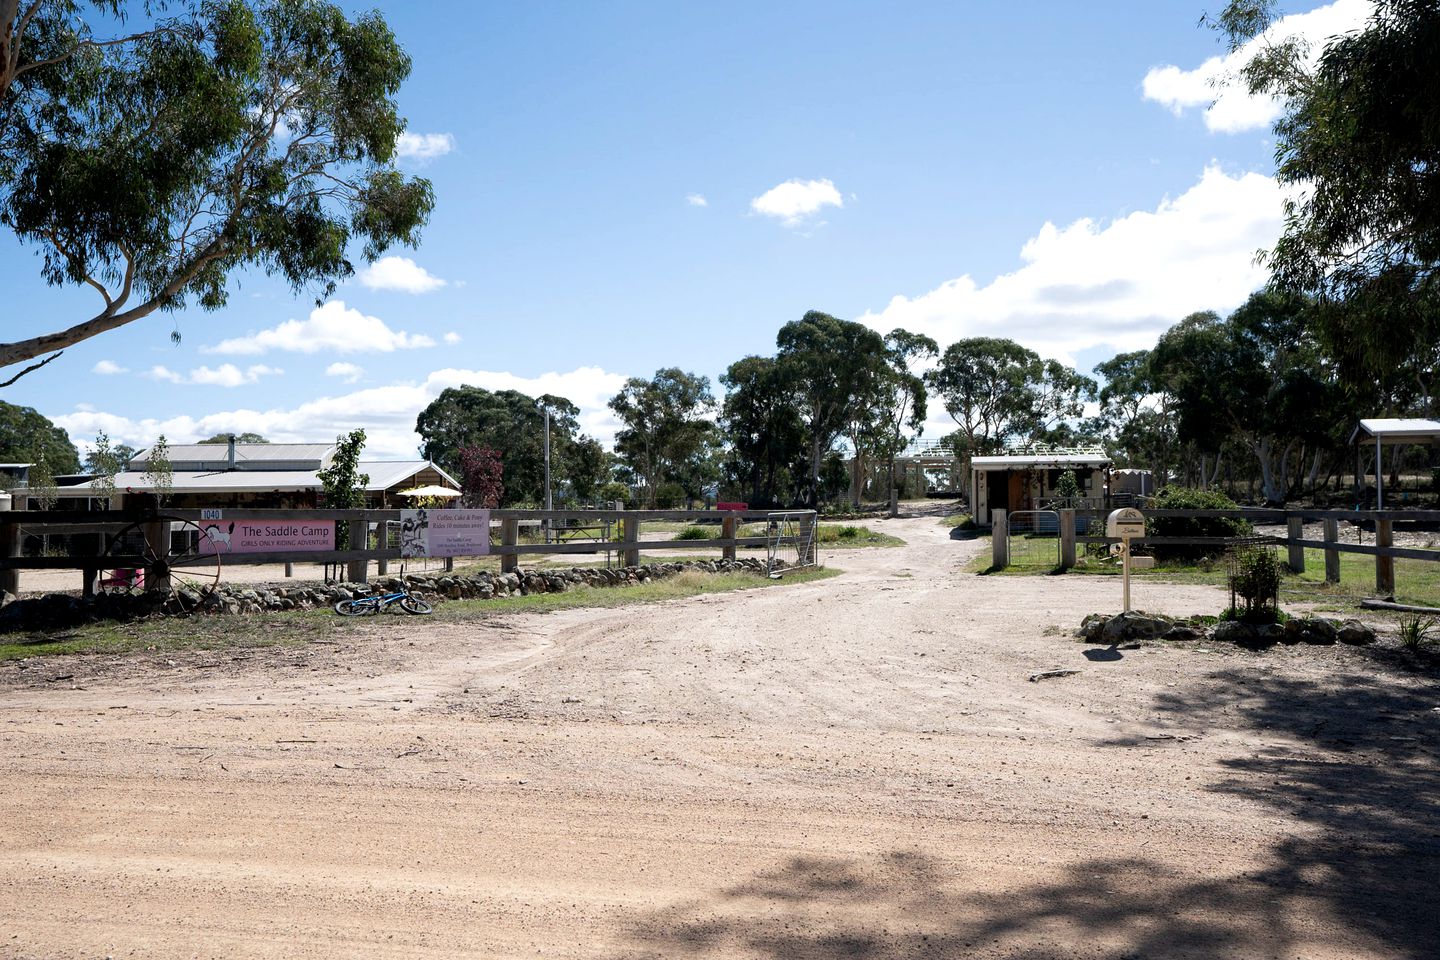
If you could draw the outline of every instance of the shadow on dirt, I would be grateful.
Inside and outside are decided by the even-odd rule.
[[[1265,748],[1228,761],[1206,789],[1268,806],[1279,821],[1295,824],[1285,841],[1259,854],[1259,868],[1241,875],[1207,877],[1204,863],[1186,864],[1184,873],[1150,859],[1130,857],[1035,866],[1029,875],[1043,880],[977,889],[961,850],[941,860],[910,852],[893,852],[872,860],[794,858],[775,871],[758,874],[705,899],[658,911],[633,928],[627,958],[751,956],[790,960],[959,960],[973,957],[1040,958],[1265,957],[1306,955],[1318,939],[1336,956],[1434,957],[1440,924],[1433,900],[1440,862],[1440,778],[1436,757],[1440,693],[1427,678],[1404,678],[1372,661],[1373,675],[1349,670],[1320,682],[1259,674],[1251,667],[1219,671],[1185,693],[1165,692],[1156,709],[1182,717],[1186,725],[1264,732]]]
[[[1440,691],[1433,682],[1402,677],[1372,658],[1375,673],[1348,672],[1329,676],[1325,682],[1261,674],[1242,668],[1216,672],[1201,695],[1167,692],[1158,699],[1159,711],[1185,718],[1185,723],[1232,726],[1238,722],[1282,742],[1289,737],[1296,743],[1225,762],[1227,774],[1209,788],[1269,805],[1280,816],[1319,828],[1320,833],[1290,840],[1274,852],[1278,862],[1269,882],[1284,889],[1308,885],[1329,904],[1334,917],[1388,945],[1398,956],[1435,957],[1440,918],[1431,901],[1440,868],[1440,763],[1436,763],[1440,731]]]
[[[796,858],[774,872],[761,874],[721,892],[710,901],[686,904],[655,914],[632,933],[634,947],[620,955],[628,958],[752,956],[789,960],[966,960],[979,956],[1040,960],[1053,958],[1254,957],[1280,955],[1293,940],[1287,923],[1285,898],[1256,881],[1185,881],[1157,864],[1139,859],[1092,860],[1061,869],[1054,880],[1005,890],[967,890],[963,863],[943,863],[911,852],[894,852],[875,861]]]

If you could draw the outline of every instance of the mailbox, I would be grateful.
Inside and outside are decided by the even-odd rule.
[[[1144,515],[1139,510],[1132,508],[1123,508],[1112,511],[1108,516],[1106,526],[1106,536],[1120,539],[1143,538],[1146,532]]]

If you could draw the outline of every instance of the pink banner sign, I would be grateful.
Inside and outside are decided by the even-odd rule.
[[[334,550],[335,546],[335,520],[293,520],[276,518],[255,520],[207,520],[200,523],[202,534],[198,547],[203,552],[210,546],[219,554]]]

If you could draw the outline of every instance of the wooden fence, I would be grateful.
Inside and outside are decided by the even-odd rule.
[[[777,547],[795,550],[807,562],[815,562],[815,511],[561,510],[495,510],[489,511],[492,525],[491,555],[499,555],[502,572],[515,570],[524,556],[617,554],[622,566],[639,566],[643,551],[716,550],[724,559],[735,559],[737,548]],[[171,529],[177,521],[209,522],[215,519],[209,512],[193,509],[152,512],[0,511],[0,589],[18,594],[20,570],[80,570],[82,590],[88,595],[95,590],[98,573],[110,569],[145,569],[147,588],[169,589],[169,569],[213,562],[213,555],[172,558]],[[363,548],[223,554],[223,565],[302,563],[344,565],[348,581],[366,582],[372,560],[384,574],[390,561],[402,559],[400,549],[385,546],[383,533],[372,546],[371,528],[383,531],[387,522],[401,521],[401,510],[265,510],[224,508],[223,520],[334,520],[337,531],[348,523],[350,543],[364,544]],[[143,530],[145,551],[136,554],[108,553],[80,556],[22,556],[22,546],[25,536],[99,534],[101,541],[135,524]],[[593,539],[535,543],[521,543],[521,528],[543,525],[552,530],[619,523],[620,540]],[[700,540],[642,540],[645,522],[718,523],[720,537]],[[740,524],[760,522],[773,527],[784,520],[795,532],[757,537],[739,537]]]
[[[1141,509],[1146,518],[1219,518],[1245,520],[1255,524],[1286,525],[1286,535],[1264,538],[1269,542],[1286,549],[1288,566],[1297,574],[1306,571],[1306,548],[1324,551],[1325,581],[1339,584],[1341,575],[1340,556],[1343,552],[1374,556],[1376,592],[1384,597],[1395,593],[1395,559],[1440,562],[1440,551],[1393,546],[1395,523],[1440,524],[1440,511],[1410,510],[1372,510],[1368,511],[1283,509],[1189,510]],[[1080,521],[1105,520],[1105,511],[1061,510],[1059,526],[1061,570],[1075,566],[1078,544],[1117,544],[1117,539],[1078,533]],[[1187,545],[1215,547],[1218,552],[1234,542],[1234,537],[1148,537],[1131,540],[1133,546]],[[995,511],[992,532],[993,568],[1002,569],[1008,565],[1007,533],[1008,521],[1004,511]],[[1361,531],[1373,531],[1373,544],[1342,542],[1339,535],[1341,522]],[[1306,521],[1322,521],[1322,540],[1306,539],[1303,529]]]

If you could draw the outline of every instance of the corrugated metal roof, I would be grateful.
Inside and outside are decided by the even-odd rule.
[[[1361,432],[1380,439],[1384,442],[1424,441],[1440,438],[1440,421],[1420,418],[1369,418],[1361,420],[1352,440]]]
[[[285,492],[319,490],[322,485],[314,470],[250,470],[173,471],[171,493]],[[358,465],[359,472],[371,476],[365,490],[372,492],[384,491],[406,482],[423,471],[432,469],[458,489],[459,484],[443,470],[428,461],[361,461]],[[143,471],[130,470],[117,474],[114,480],[115,489],[120,492],[149,492],[155,488]],[[94,481],[61,488],[63,496],[89,496],[94,488]]]
[[[238,469],[316,469],[325,465],[335,448],[334,443],[287,443],[245,444],[236,444],[236,463]],[[209,470],[225,469],[228,465],[228,443],[210,444],[180,444],[169,447],[169,458],[174,469]],[[131,460],[133,465],[147,465],[151,449]]]
[[[978,456],[971,459],[972,469],[1018,467],[1056,467],[1079,466],[1102,467],[1110,464],[1113,460],[1102,453],[1063,453],[1059,454],[1035,454],[991,456]]]

